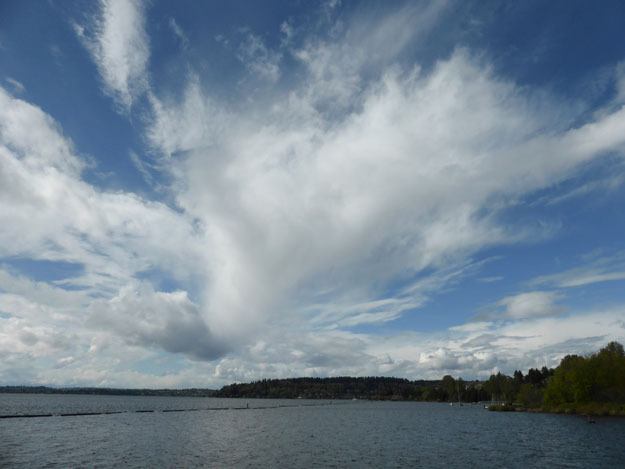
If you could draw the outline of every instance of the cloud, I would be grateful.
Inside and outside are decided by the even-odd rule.
[[[187,35],[174,18],[170,18],[168,24],[170,28],[176,37],[179,41],[183,49],[189,49],[189,39]]]
[[[0,223],[0,259],[28,259],[32,261],[67,262],[80,266],[77,275],[48,282],[36,282],[14,272],[6,266],[0,270],[0,309],[10,317],[3,322],[5,329],[10,326],[14,336],[28,338],[20,347],[30,346],[44,356],[47,336],[53,338],[72,330],[81,334],[81,341],[90,340],[82,311],[95,308],[101,302],[132,297],[122,295],[129,284],[146,270],[160,269],[172,278],[186,280],[185,284],[192,285],[190,278],[203,272],[198,232],[190,219],[162,204],[144,200],[132,193],[101,191],[83,180],[82,173],[86,165],[55,122],[38,108],[10,95],[0,88]],[[153,330],[142,330],[136,333],[145,339],[146,346],[162,347],[206,358],[211,348],[202,341],[208,331],[194,315],[193,305],[183,292],[169,294],[154,292],[144,298],[151,305],[163,304],[161,330],[155,318]],[[169,338],[164,327],[194,339],[186,348]],[[179,315],[175,314],[175,304],[179,305]]]
[[[85,162],[74,155],[72,142],[65,138],[55,122],[38,108],[24,101],[15,98],[4,89],[0,87],[0,137],[2,156],[5,170],[0,174],[0,178],[8,177],[11,170],[17,170],[17,166],[21,166],[26,170],[39,171],[45,167],[50,167],[60,172],[74,176],[81,173],[85,166]],[[8,179],[4,180],[2,185],[7,189],[12,187],[16,190],[25,174],[15,174],[13,183]],[[24,179],[25,185],[30,182]]]
[[[526,370],[531,367],[556,366],[562,357],[571,353],[588,353],[596,350],[610,340],[623,340],[625,329],[617,320],[623,309],[617,309],[605,311],[590,311],[572,316],[544,317],[530,317],[526,319],[501,322],[481,323],[478,329],[451,329],[445,334],[432,334],[426,337],[407,334],[389,339],[390,345],[383,342],[378,346],[368,348],[369,353],[379,354],[384,348],[396,362],[407,360],[413,362],[414,376],[441,376],[446,373],[459,374],[470,377],[476,376],[487,377],[490,373],[498,371],[510,373],[515,369]]]
[[[158,255],[153,260],[148,251],[170,250],[168,272],[172,265],[181,265],[174,259],[186,256],[181,246],[193,247],[194,229],[186,218],[160,203],[146,201],[132,193],[100,191],[82,180],[82,171],[87,165],[76,153],[70,140],[64,137],[56,123],[39,109],[21,100],[12,97],[0,89],[0,192],[3,203],[0,210],[0,219],[5,228],[0,235],[1,241],[0,256],[30,257],[35,259],[59,260],[84,264],[87,274],[98,276],[104,281],[125,283],[125,278],[133,273],[159,264]],[[162,244],[164,239],[178,237],[180,246]],[[168,226],[168,234],[160,235],[157,226]]]
[[[281,40],[281,46],[288,46],[291,42],[295,33],[293,25],[291,21],[288,20],[281,23],[280,28],[280,32],[283,36]]]
[[[151,186],[155,185],[154,184],[154,178],[150,171],[151,167],[149,163],[144,162],[135,152],[131,151],[129,154],[130,159],[132,163],[139,172],[145,182]]]
[[[14,90],[15,94],[20,94],[25,92],[25,88],[23,84],[15,79],[10,77],[6,77],[5,79],[7,83],[9,83]]]
[[[407,331],[390,334],[356,333],[337,330],[318,330],[313,333],[294,328],[269,332],[259,337],[255,343],[243,348],[235,356],[227,356],[217,361],[212,376],[224,382],[252,380],[261,377],[324,376],[354,375],[359,376],[386,375],[413,378],[437,379],[446,374],[472,379],[485,378],[498,371],[511,373],[516,369],[526,370],[531,367],[556,366],[561,358],[570,353],[591,353],[611,340],[620,339],[625,336],[622,320],[623,307],[612,310],[602,311],[589,311],[572,316],[538,317],[500,322],[469,323],[459,327],[427,334]]]
[[[561,288],[573,288],[596,283],[625,280],[625,253],[620,252],[609,256],[599,256],[582,266],[573,268],[559,273],[540,276],[534,279],[529,283],[532,285],[546,285]]]
[[[276,83],[280,77],[280,62],[282,58],[281,53],[269,49],[265,44],[261,37],[248,32],[246,36],[238,47],[237,57],[257,79],[259,78]]]
[[[541,234],[524,226],[505,225],[498,221],[499,214],[520,196],[555,184],[586,163],[610,151],[619,151],[625,140],[625,111],[621,109],[578,127],[563,127],[560,102],[496,77],[485,61],[461,48],[426,72],[413,68],[391,67],[353,93],[346,94],[348,112],[328,114],[309,89],[326,80],[312,72],[283,94],[267,96],[255,106],[227,106],[205,92],[194,77],[190,80],[182,102],[157,101],[155,119],[149,134],[156,149],[160,148],[176,180],[176,203],[205,226],[208,274],[202,301],[205,318],[215,334],[249,336],[261,324],[282,317],[300,317],[321,298],[326,312],[333,311],[337,318],[352,310],[354,317],[341,319],[343,325],[391,320],[420,302],[407,298],[407,309],[371,313],[349,307],[384,299],[383,289],[396,282],[406,282],[428,269],[434,273],[464,259],[487,246],[535,238]]]
[[[396,64],[398,58],[409,45],[425,40],[448,8],[448,2],[442,1],[425,4],[407,4],[389,11],[384,14],[364,10],[345,21],[340,20],[332,21],[333,13],[340,2],[327,2],[322,8],[325,12],[329,22],[327,34],[309,36],[304,39],[302,44],[292,46],[289,50],[292,56],[305,67],[307,74],[299,92],[309,104],[329,115],[350,111],[359,103],[359,97],[366,87],[366,77],[372,75],[378,78]]]
[[[481,277],[477,279],[479,282],[484,283],[493,283],[498,282],[504,279],[504,277],[502,276],[491,276],[487,277]]]
[[[64,353],[71,348],[72,344],[73,334],[65,334],[61,331],[49,326],[34,324],[24,319],[16,317],[1,320],[0,327],[0,355],[6,355],[12,357],[18,356],[24,358],[44,358],[55,353]]]
[[[174,156],[183,156],[188,152],[206,146],[211,146],[216,140],[218,135],[224,132],[230,122],[230,118],[227,112],[203,94],[198,75],[190,76],[182,97],[171,101],[157,98],[154,94],[149,94],[152,110],[152,121],[150,127],[146,130],[147,136],[156,151],[163,155],[168,159]],[[165,170],[169,167],[164,165]]]
[[[613,74],[616,87],[616,97],[617,101],[622,103],[625,102],[625,62],[621,61],[614,68],[614,72]]]
[[[142,1],[136,0],[100,0],[100,12],[85,26],[75,24],[74,29],[79,38],[89,52],[99,71],[106,93],[113,97],[122,110],[128,112],[137,98],[148,89],[148,81],[147,67],[150,54],[148,37],[145,31],[144,5]]]
[[[62,50],[58,44],[50,44],[49,47],[49,51],[50,53],[54,58],[57,62],[62,58],[64,54]]]
[[[470,261],[463,263],[454,263],[408,283],[401,288],[394,291],[392,295],[358,303],[353,302],[358,298],[349,294],[345,295],[338,294],[334,291],[326,291],[325,295],[330,295],[330,300],[323,301],[309,305],[302,312],[314,326],[332,329],[343,327],[351,327],[366,324],[379,324],[392,321],[411,311],[417,310],[429,302],[431,298],[453,288],[455,284],[477,272],[489,259],[480,262]]]
[[[504,318],[519,319],[524,319],[537,317],[550,316],[561,314],[564,310],[563,306],[558,305],[557,301],[562,298],[562,295],[556,292],[538,291],[533,291],[505,297],[496,304],[502,309],[500,317]]]
[[[101,327],[109,329],[133,345],[140,345],[146,347],[160,347],[169,353],[182,353],[201,360],[210,360],[223,355],[226,349],[224,344],[212,335],[201,317],[197,305],[190,301],[186,293],[182,291],[170,292],[156,292],[146,283],[124,287],[114,298],[95,301],[90,306],[90,325],[96,328]]]
[[[585,197],[596,196],[597,193],[605,193],[612,194],[622,187],[625,182],[625,173],[622,168],[617,165],[611,168],[611,175],[603,177],[581,184],[566,192],[555,196],[546,198],[546,205],[554,205]],[[621,167],[623,162],[619,161]]]

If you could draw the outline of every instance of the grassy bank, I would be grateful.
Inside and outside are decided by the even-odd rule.
[[[506,404],[500,405],[490,405],[488,411],[505,412],[510,412],[514,411],[521,412],[542,412],[560,414],[580,415],[601,416],[612,416],[625,417],[625,404],[607,403],[567,403],[556,405],[546,405],[542,407],[530,408],[517,405]]]

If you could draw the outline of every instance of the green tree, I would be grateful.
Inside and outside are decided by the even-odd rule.
[[[449,375],[445,375],[441,382],[441,387],[443,391],[444,391],[446,395],[446,399],[449,401],[456,401],[457,399],[456,381],[453,377]]]
[[[564,403],[580,403],[590,401],[592,386],[592,381],[586,358],[576,355],[566,355],[562,360],[553,377],[548,384],[545,394],[545,401],[549,404],[556,405]]]
[[[516,399],[519,403],[528,408],[536,408],[542,406],[543,396],[543,392],[541,388],[532,385],[528,383],[525,383],[520,386]]]
[[[625,402],[625,353],[622,345],[617,342],[610,342],[607,346],[603,348],[596,354],[589,358],[589,368],[591,369],[592,385],[592,400],[599,402]]]

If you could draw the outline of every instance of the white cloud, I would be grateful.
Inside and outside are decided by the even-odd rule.
[[[154,184],[154,177],[152,176],[151,169],[152,169],[150,164],[142,160],[135,152],[131,151],[129,154],[130,159],[132,163],[139,172],[145,182],[151,186],[155,185]]]
[[[203,272],[199,235],[191,220],[162,204],[144,200],[132,193],[101,191],[81,179],[85,163],[76,153],[72,143],[63,135],[55,122],[38,108],[10,95],[0,88],[0,224],[0,256],[6,263],[0,270],[0,329],[1,353],[26,360],[30,357],[55,357],[80,356],[85,353],[93,336],[93,327],[86,323],[85,311],[94,311],[110,301],[111,311],[119,311],[124,299],[135,305],[140,302],[155,308],[160,305],[162,314],[154,319],[151,330],[137,321],[134,333],[146,346],[206,357],[206,351],[215,343],[204,340],[209,336],[202,320],[197,319],[195,307],[183,292],[173,293],[151,292],[133,303],[133,297],[123,293],[142,272],[156,269],[188,285],[193,285],[192,277]],[[48,282],[36,282],[11,270],[12,259],[28,259],[34,263],[42,261],[71,263],[79,267],[77,275]],[[194,339],[183,347],[171,337],[175,331]],[[110,322],[115,323],[116,317],[111,313]],[[127,335],[119,334],[120,339],[128,339]]]
[[[616,85],[616,95],[617,93],[616,99],[621,103],[625,102],[625,62],[619,62],[614,68],[614,77]]]
[[[578,186],[567,192],[553,197],[546,198],[546,205],[553,205],[585,197],[591,196],[597,193],[612,193],[620,188],[625,182],[625,173],[618,168],[614,168],[611,175],[588,182]]]
[[[100,13],[86,26],[74,25],[76,33],[91,55],[97,67],[103,82],[106,93],[112,96],[124,111],[128,112],[137,98],[147,90],[148,84],[147,68],[150,53],[148,37],[145,31],[144,3],[139,0],[100,0]]]
[[[291,42],[295,33],[293,25],[291,21],[283,21],[280,26],[280,31],[283,36],[281,40],[281,46],[288,46]]]
[[[12,96],[0,87],[0,137],[2,145],[2,158],[6,165],[0,178],[9,177],[9,171],[18,171],[18,165],[26,170],[40,171],[43,167],[51,167],[58,171],[72,175],[79,174],[86,164],[74,155],[71,141],[64,137],[55,122],[38,108]],[[8,188],[12,186],[16,189],[25,173],[18,174],[14,173],[10,177],[16,179],[12,182],[8,179],[3,182],[2,186]],[[9,152],[12,153],[13,158],[9,158]],[[30,182],[24,179],[25,185]]]
[[[500,317],[504,318],[521,319],[556,315],[564,312],[564,308],[556,303],[563,296],[557,292],[537,291],[532,291],[505,297],[496,304],[504,310],[501,312]]]
[[[237,57],[248,69],[255,77],[273,82],[277,82],[280,77],[280,69],[281,53],[272,50],[267,47],[261,37],[248,32],[246,36],[239,46],[238,50]]]
[[[625,271],[611,272],[600,272],[589,270],[584,271],[580,270],[576,270],[572,272],[570,271],[561,275],[553,276],[548,280],[554,280],[558,281],[558,285],[565,288],[570,287],[574,287],[586,285],[594,283],[604,282],[608,281],[625,280]],[[548,279],[543,277],[543,281]]]
[[[344,325],[362,321],[391,319],[402,311],[353,311],[349,306],[380,300],[383,288],[401,278],[407,279],[425,269],[442,269],[486,246],[530,238],[536,234],[522,226],[507,226],[497,223],[497,212],[519,196],[554,184],[583,164],[609,151],[617,151],[625,141],[625,111],[621,109],[580,127],[563,130],[559,103],[542,95],[536,96],[494,76],[487,63],[461,49],[426,73],[392,68],[349,100],[360,103],[356,110],[339,116],[315,111],[316,98],[307,95],[313,73],[298,86],[266,104],[238,109],[221,105],[192,80],[182,103],[159,103],[150,136],[168,157],[182,151],[186,157],[169,159],[171,171],[177,178],[177,203],[206,227],[208,280],[203,293],[204,316],[214,332],[247,336],[266,320],[302,314],[322,296],[325,311],[333,309]],[[420,302],[407,298],[410,307]]]
[[[384,375],[414,378],[437,379],[446,374],[468,378],[487,378],[491,373],[499,371],[511,373],[516,369],[526,370],[531,367],[556,366],[562,357],[571,353],[591,353],[612,340],[622,340],[625,335],[625,323],[621,320],[624,312],[621,308],[615,310],[588,312],[573,316],[545,318],[535,317],[520,321],[472,323],[435,333],[397,332],[390,334],[360,334],[337,330],[318,330],[313,333],[293,328],[286,330],[275,330],[261,337],[254,344],[242,348],[237,355],[225,357],[217,361],[210,377],[218,382],[248,381],[264,377],[323,376],[361,376]]]
[[[44,358],[55,352],[63,353],[70,348],[72,339],[71,335],[65,334],[61,331],[49,327],[33,324],[23,319],[15,317],[7,319],[3,319],[0,325],[0,354],[15,355],[36,358]]]
[[[148,284],[131,284],[121,289],[118,295],[110,299],[94,301],[90,306],[90,316],[89,323],[95,328],[111,329],[117,335],[132,344],[147,347],[159,347],[171,353],[183,353],[200,360],[210,360],[223,355],[226,349],[225,344],[212,336],[201,316],[198,308],[188,297],[186,291],[166,292],[155,292]]]
[[[561,288],[571,288],[603,282],[625,280],[625,253],[619,252],[609,256],[601,255],[594,255],[592,259],[581,266],[570,269],[554,274],[540,276],[534,279],[529,283],[532,285],[546,285]]]
[[[183,49],[188,49],[189,45],[189,38],[185,32],[177,22],[174,18],[170,18],[168,23],[170,28],[179,41]]]
[[[0,88],[0,197],[3,202],[0,206],[0,219],[2,226],[0,256],[20,256],[85,264],[87,275],[75,281],[86,281],[91,287],[101,281],[112,286],[122,284],[135,272],[162,265],[173,275],[187,269],[188,264],[181,268],[181,260],[187,256],[196,257],[197,253],[189,254],[194,248],[195,230],[186,218],[160,203],[145,201],[131,193],[100,191],[82,180],[81,173],[86,164],[76,155],[71,142],[63,136],[54,121],[39,109],[7,94]],[[159,228],[167,226],[167,233],[163,233]]]
[[[347,20],[345,25],[340,19],[330,25],[329,37],[312,36],[305,39],[301,46],[293,46],[290,50],[293,56],[306,68],[308,75],[299,93],[304,96],[308,104],[317,110],[331,115],[353,110],[359,103],[359,96],[366,87],[366,75],[373,75],[377,78],[395,64],[399,55],[412,43],[424,40],[448,7],[448,2],[440,1],[427,4],[408,4],[381,15],[365,11]],[[339,2],[327,2],[324,7],[329,21]]]
[[[211,147],[220,133],[223,133],[230,123],[228,114],[210,99],[203,96],[198,76],[191,76],[181,99],[168,101],[160,100],[150,92],[149,96],[153,113],[152,125],[147,130],[148,136],[157,151],[161,152],[168,158],[180,153],[184,154],[189,151],[206,146]]]

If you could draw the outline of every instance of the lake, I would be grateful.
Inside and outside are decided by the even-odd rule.
[[[454,406],[432,403],[344,401],[273,400],[121,396],[0,394],[0,414],[55,414],[51,417],[0,419],[0,467],[190,467],[199,466],[222,467],[522,467],[625,467],[625,420],[605,418],[592,425],[580,417],[559,415],[489,412],[476,405]],[[113,414],[74,416],[58,415],[83,412],[122,412]]]

